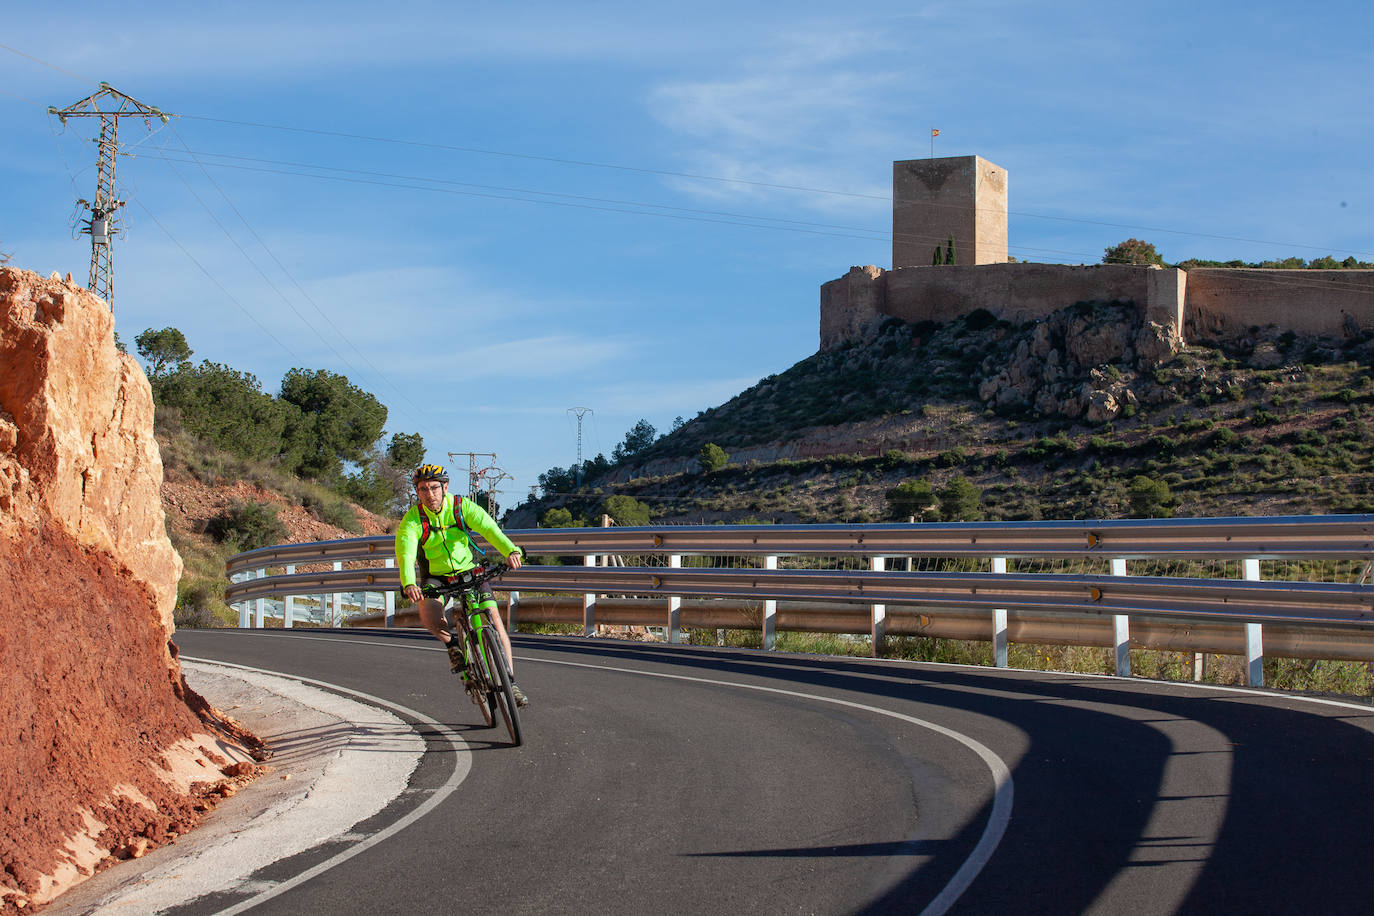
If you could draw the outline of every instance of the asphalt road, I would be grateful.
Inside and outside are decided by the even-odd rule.
[[[235,892],[192,901],[173,912],[206,913],[250,908],[252,913],[442,913],[483,909],[507,913],[1017,913],[1368,912],[1374,889],[1370,764],[1374,762],[1374,711],[1368,707],[1138,681],[552,637],[516,636],[517,679],[530,696],[522,748],[504,746],[504,731],[483,729],[433,639],[411,631],[301,631],[186,630],[175,636],[183,654],[307,678],[384,701],[424,739],[427,749],[401,797],[339,839],[263,868]]]

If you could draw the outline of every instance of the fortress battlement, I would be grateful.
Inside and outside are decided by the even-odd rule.
[[[1180,341],[1238,342],[1256,327],[1276,326],[1305,336],[1348,337],[1374,327],[1374,270],[1201,268],[1183,269],[1106,264],[1082,266],[1007,262],[1007,172],[977,156],[893,162],[893,270],[860,265],[820,287],[820,350],[832,350],[865,337],[887,319],[945,322],[981,308],[1007,321],[1027,322],[1082,301],[1133,303],[1145,321],[1159,324]],[[933,265],[935,248],[952,239],[957,263]]]

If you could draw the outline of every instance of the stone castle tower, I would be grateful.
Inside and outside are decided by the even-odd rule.
[[[979,157],[969,156],[895,161],[893,165],[893,220],[892,269],[932,265],[935,245],[944,248],[950,236],[954,237],[957,265],[1006,264],[1008,252],[1008,223],[1007,170]]]

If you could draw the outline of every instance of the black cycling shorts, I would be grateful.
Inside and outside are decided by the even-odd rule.
[[[489,603],[493,605],[497,603],[494,593],[487,585],[483,584],[477,591],[477,606],[483,606]],[[445,577],[437,576],[430,576],[423,579],[422,586],[432,587],[442,585],[448,585],[458,580],[458,576]]]

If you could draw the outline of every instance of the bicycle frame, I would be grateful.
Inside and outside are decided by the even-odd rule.
[[[460,574],[452,583],[423,588],[426,595],[444,600],[444,614],[452,639],[461,639],[466,667],[466,681],[465,688],[479,708],[488,727],[494,726],[498,711],[510,734],[514,746],[522,743],[519,715],[512,690],[513,683],[505,648],[498,634],[490,638],[486,632],[493,624],[490,615],[492,608],[481,606],[481,587],[489,580],[499,577],[509,568],[504,563],[489,567],[478,567]]]

